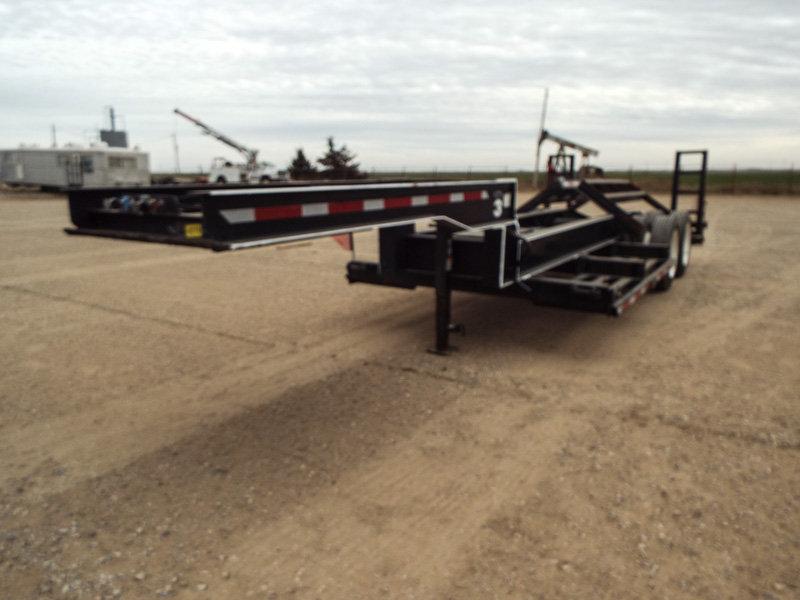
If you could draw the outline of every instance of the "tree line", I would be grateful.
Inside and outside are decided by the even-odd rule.
[[[289,177],[293,180],[326,179],[357,179],[367,177],[359,169],[360,164],[355,161],[356,156],[344,145],[336,147],[333,137],[327,137],[327,151],[314,162],[320,166],[318,167],[307,158],[302,148],[298,148],[295,156],[288,168]]]

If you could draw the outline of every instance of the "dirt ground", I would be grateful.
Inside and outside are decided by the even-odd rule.
[[[344,278],[345,254],[329,239],[285,247],[215,254],[205,250],[66,236],[67,205],[54,195],[0,193],[0,598],[258,598],[444,598],[799,598],[800,582],[800,198],[711,197],[708,243],[695,249],[691,270],[668,293],[648,295],[620,319],[536,307],[522,300],[455,294],[454,317],[468,327],[456,353],[446,359],[424,353],[432,338],[433,292],[347,285]]]

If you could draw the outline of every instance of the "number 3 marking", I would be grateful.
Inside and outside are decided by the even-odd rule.
[[[501,218],[503,211],[503,202],[502,198],[496,198],[493,203],[493,207],[492,214],[494,218]]]

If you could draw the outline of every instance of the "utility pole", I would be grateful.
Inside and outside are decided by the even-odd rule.
[[[56,125],[52,123],[51,128],[51,144],[52,148],[57,148]]]
[[[539,135],[536,141],[536,148],[533,181],[532,181],[534,189],[538,189],[539,169],[540,160],[541,140],[542,134],[544,130],[547,107],[549,92],[549,88],[545,86],[541,113]]]
[[[177,133],[175,132],[170,136],[172,137],[174,157],[174,165],[175,173],[180,173],[179,153],[179,149],[177,139]]]

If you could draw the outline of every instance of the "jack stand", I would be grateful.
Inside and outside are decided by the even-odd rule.
[[[452,230],[446,223],[437,222],[436,230],[435,257],[436,324],[436,343],[435,348],[429,349],[429,352],[440,355],[446,355],[457,348],[449,346],[449,332],[454,331],[464,333],[464,325],[456,325],[451,323],[451,291],[449,277],[452,240]]]

